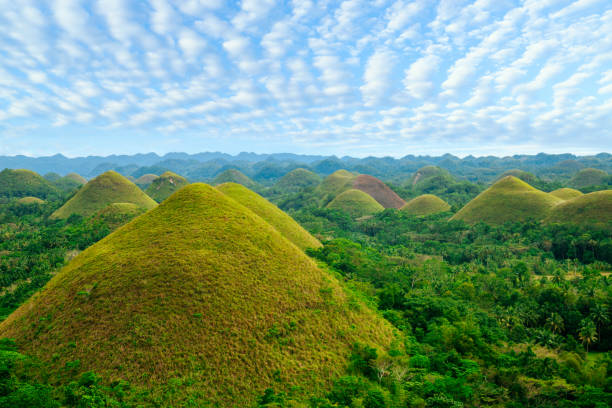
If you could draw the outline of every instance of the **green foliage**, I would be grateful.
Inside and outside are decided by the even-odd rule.
[[[5,169],[0,172],[0,199],[4,199],[28,197],[36,197],[42,199],[57,199],[63,195],[58,188],[38,174],[28,170],[19,169],[15,170],[9,169]]]
[[[556,223],[596,224],[612,229],[612,190],[604,190],[578,196],[563,202],[553,208],[546,220],[547,222]]]
[[[450,210],[450,205],[435,195],[428,194],[424,194],[413,199],[404,205],[401,210],[409,214],[417,216],[423,216],[445,212]]]
[[[605,184],[608,179],[608,173],[602,170],[591,168],[586,168],[578,171],[572,178],[569,182],[569,186],[579,189],[583,189],[592,186],[601,185]]]
[[[242,185],[249,189],[257,189],[258,187],[257,183],[252,180],[247,176],[238,170],[236,169],[228,169],[217,175],[214,179],[212,183],[214,186],[226,183],[234,183]]]

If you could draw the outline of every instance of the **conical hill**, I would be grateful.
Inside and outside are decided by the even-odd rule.
[[[142,215],[84,251],[59,272],[43,289],[0,324],[0,336],[14,338],[23,351],[38,358],[54,378],[62,378],[67,363],[77,361],[81,372],[92,370],[102,375],[105,381],[121,379],[129,381],[136,393],[146,387],[146,396],[161,406],[252,406],[256,396],[271,386],[280,391],[291,389],[321,390],[346,369],[351,345],[358,342],[380,348],[387,346],[394,335],[388,324],[341,287],[336,278],[317,267],[315,263],[260,217],[236,201],[208,185],[197,183],[183,188],[154,209]]]
[[[569,200],[582,195],[584,194],[578,190],[570,188],[561,188],[548,193],[563,200]]]
[[[156,174],[147,173],[137,178],[134,182],[134,183],[142,189],[146,189],[153,181],[159,177],[160,176],[154,175]]]
[[[384,210],[384,207],[378,203],[375,199],[363,191],[355,189],[349,189],[340,194],[327,205],[327,208],[334,209],[339,209],[346,212],[356,219],[363,216],[371,215]]]
[[[563,202],[554,207],[546,221],[554,223],[594,224],[612,228],[612,190],[604,190],[581,195]]]
[[[372,197],[385,208],[401,208],[405,203],[405,201],[383,182],[377,178],[366,174],[360,174],[354,179],[352,187],[355,189],[363,191]]]
[[[316,194],[323,200],[323,204],[327,204],[339,194],[351,188],[353,182],[356,176],[346,170],[338,170],[328,176],[319,184],[315,190]]]
[[[167,171],[159,177],[153,180],[150,185],[146,188],[145,193],[159,203],[167,198],[179,189],[190,183],[183,177],[170,171]]]
[[[450,220],[462,220],[468,223],[482,222],[492,224],[502,224],[508,221],[523,221],[530,218],[541,220],[545,218],[553,207],[563,201],[554,196],[536,189],[518,178],[511,176],[507,176],[498,181],[471,201],[453,216]]]
[[[303,250],[307,248],[316,248],[321,246],[321,243],[288,215],[273,204],[258,194],[239,184],[235,183],[225,183],[217,186],[217,189],[246,207],[258,215],[275,228],[287,239]]]
[[[12,198],[35,197],[42,199],[57,197],[61,194],[58,188],[38,174],[32,171],[23,169],[5,169],[0,172],[0,197]]]
[[[321,178],[316,174],[309,170],[301,168],[297,168],[284,175],[274,186],[275,189],[282,192],[292,192],[299,191],[306,188],[317,186],[321,182]]]
[[[157,204],[139,188],[134,184],[121,175],[113,171],[108,171],[91,180],[85,185],[68,201],[51,215],[51,218],[69,218],[72,214],[76,214],[86,217],[93,215],[110,204],[115,203],[132,203],[149,210]]]
[[[404,205],[401,210],[411,215],[422,216],[450,211],[450,205],[439,197],[431,194],[424,194],[413,199]]]
[[[240,171],[236,169],[228,169],[218,174],[213,181],[213,185],[217,185],[229,182],[240,184],[250,189],[255,188],[258,184]]]

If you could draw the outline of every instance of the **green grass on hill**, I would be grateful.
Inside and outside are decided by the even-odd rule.
[[[583,193],[577,190],[570,188],[561,188],[548,193],[563,200],[567,200],[583,195]]]
[[[545,218],[553,207],[563,200],[536,189],[518,178],[511,176],[507,176],[494,184],[471,201],[453,216],[450,220],[462,220],[468,223],[482,222],[492,224],[502,224],[508,221],[522,221],[530,218],[541,220]]]
[[[356,175],[345,170],[338,170],[328,176],[319,184],[315,190],[315,193],[321,198],[323,206],[328,203],[338,195],[351,187]]]
[[[340,194],[327,205],[327,208],[343,210],[355,218],[373,214],[384,210],[384,207],[368,194],[360,190],[353,189],[349,189]]]
[[[228,169],[217,175],[214,179],[212,184],[217,185],[230,182],[240,184],[250,189],[253,189],[257,187],[257,183],[240,171],[236,169]]]
[[[591,168],[586,168],[582,169],[575,174],[569,182],[569,185],[574,188],[584,188],[590,186],[597,185],[603,185],[608,176],[608,175],[605,171],[597,169]]]
[[[40,205],[45,204],[45,201],[40,199],[41,198],[33,197],[28,196],[30,197],[24,197],[17,200],[17,203],[24,205]]]
[[[436,196],[431,194],[424,194],[413,199],[404,205],[401,209],[402,211],[412,215],[421,216],[445,212],[450,210],[450,205],[443,200]]]
[[[366,174],[359,174],[353,181],[352,188],[360,190],[368,194],[372,197],[385,208],[401,208],[406,202],[383,182],[377,178]]]
[[[537,181],[537,177],[533,174],[529,172],[523,170],[517,169],[513,169],[505,171],[501,176],[500,176],[496,179],[499,180],[508,176],[513,176],[529,184],[535,183]]]
[[[223,193],[205,184],[197,183],[183,188],[154,209],[135,219],[78,255],[41,290],[0,324],[0,337],[15,338],[21,351],[38,359],[50,375],[60,383],[70,381],[66,367],[72,366],[75,374],[92,370],[102,375],[105,382],[122,379],[130,382],[133,391],[146,406],[252,406],[256,397],[270,386],[282,392],[294,388],[298,393],[321,394],[335,377],[345,372],[352,343],[358,342],[382,349],[394,338],[391,326],[344,288],[333,275],[321,269],[300,250],[260,217]]]
[[[439,167],[431,165],[429,165],[421,168],[416,171],[412,177],[410,183],[411,185],[415,186],[423,183],[429,179],[436,177],[440,177],[446,179],[452,179],[452,177],[448,171]]]
[[[113,171],[108,171],[90,181],[84,186],[67,202],[52,214],[50,218],[69,218],[72,214],[76,214],[86,217],[93,215],[104,208],[108,205],[114,203],[132,203],[149,210],[157,204],[139,188],[134,184],[119,174]]]
[[[72,180],[82,185],[86,184],[87,182],[87,180],[83,177],[76,173],[72,172],[72,173],[67,174],[64,178]]]
[[[15,170],[9,169],[4,169],[0,174],[0,197],[9,198],[19,198],[31,196],[44,199],[61,196],[58,188],[38,174],[29,170],[19,169]]]
[[[160,176],[158,176],[154,174],[144,174],[136,179],[134,182],[137,185],[143,190],[147,188],[153,181],[159,177]]]
[[[167,171],[159,177],[153,180],[151,184],[146,188],[145,193],[159,203],[166,199],[176,191],[189,184],[185,178],[170,171]]]
[[[321,247],[321,243],[301,226],[292,218],[273,204],[258,194],[239,184],[235,183],[225,183],[217,186],[217,189],[246,207],[262,218],[281,233],[287,239],[303,250],[307,248],[316,248]]]
[[[594,224],[612,227],[612,190],[603,190],[579,196],[563,202],[554,207],[546,221],[552,223]]]
[[[134,218],[146,212],[146,209],[133,203],[112,203],[107,206],[98,212],[93,216],[95,220],[100,220],[106,224],[112,230],[113,230],[125,224]]]
[[[321,178],[316,174],[311,171],[301,168],[297,168],[284,175],[274,186],[276,190],[284,192],[294,192],[302,190],[309,187],[314,187],[320,184]]]

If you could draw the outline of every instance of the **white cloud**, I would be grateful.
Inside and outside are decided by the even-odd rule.
[[[429,54],[420,58],[411,64],[410,68],[405,71],[404,85],[407,91],[413,98],[422,99],[428,96],[434,87],[431,76],[438,68],[441,58],[433,54]]]
[[[360,88],[366,106],[372,106],[381,102],[388,95],[391,90],[391,76],[395,63],[396,58],[393,53],[386,49],[378,49],[368,60],[364,74],[364,84]]]
[[[185,55],[188,59],[192,60],[198,56],[205,49],[206,45],[206,41],[194,31],[189,29],[182,29],[179,35],[178,43],[181,49]]]

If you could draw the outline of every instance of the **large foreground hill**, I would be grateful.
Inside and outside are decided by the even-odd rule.
[[[356,342],[382,348],[390,343],[393,331],[387,323],[342,287],[332,275],[323,270],[259,216],[214,188],[203,184],[193,184],[180,190],[156,208],[139,217],[81,253],[38,293],[0,325],[0,336],[15,338],[23,351],[38,358],[59,383],[67,365],[78,361],[80,371],[95,370],[107,381],[121,379],[129,381],[135,392],[147,388],[143,398],[160,406],[197,406],[249,407],[268,386],[284,391],[293,387],[311,393],[329,385],[331,380],[346,369],[352,345]]]

